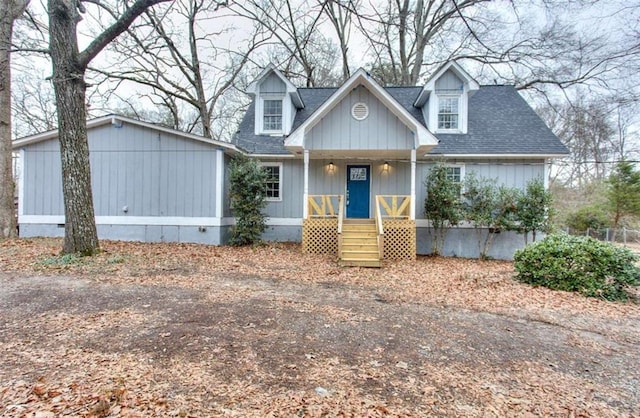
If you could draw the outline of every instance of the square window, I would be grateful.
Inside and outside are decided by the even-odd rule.
[[[273,164],[271,165],[263,165],[263,169],[264,169],[267,175],[265,182],[265,190],[266,200],[271,201],[281,201],[281,164]]]
[[[461,195],[463,191],[463,184],[462,184],[464,177],[464,170],[463,166],[446,166],[446,172],[447,180],[453,181],[456,185],[458,189],[458,194]]]
[[[263,131],[282,131],[282,100],[263,100]]]
[[[441,97],[438,101],[438,129],[459,129],[459,97]]]
[[[460,183],[462,179],[461,172],[461,168],[459,167],[446,167],[447,175],[447,179],[453,181],[457,183]]]

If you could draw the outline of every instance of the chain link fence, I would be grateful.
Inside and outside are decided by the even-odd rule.
[[[565,228],[564,231],[571,235],[582,236],[588,236],[602,241],[613,242],[628,245],[626,244],[633,245],[634,244],[640,246],[640,230],[636,230],[624,228],[620,228],[616,229],[612,228],[605,228],[599,229],[589,228],[585,231],[576,230],[571,228]]]

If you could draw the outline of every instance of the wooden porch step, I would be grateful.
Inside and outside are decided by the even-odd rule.
[[[339,265],[347,267],[362,267],[381,268],[381,262],[379,259],[375,260],[371,259],[357,259],[341,258]]]
[[[342,257],[352,259],[379,259],[379,253],[377,249],[373,250],[345,250],[343,249],[342,253]]]
[[[378,252],[378,246],[376,241],[372,242],[365,242],[359,241],[361,242],[347,243],[343,242],[342,247],[342,252],[355,251],[373,251]]]
[[[378,244],[376,226],[374,219],[347,219],[343,221],[342,232],[342,244],[340,258],[340,263],[342,266],[381,267]]]

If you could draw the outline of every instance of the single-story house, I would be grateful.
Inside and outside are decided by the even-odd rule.
[[[447,161],[452,178],[461,180],[471,171],[505,185],[522,188],[533,178],[548,178],[549,159],[566,156],[567,149],[512,86],[498,85],[481,86],[458,64],[450,61],[433,74],[423,87],[383,87],[361,68],[338,88],[298,88],[273,66],[267,67],[247,89],[253,99],[231,144],[119,116],[107,116],[87,122],[96,217],[100,239],[195,242],[218,245],[225,243],[234,220],[229,207],[227,169],[230,158],[239,153],[258,159],[270,175],[264,190],[268,199],[266,240],[303,242],[304,251],[335,253],[346,264],[379,266],[380,258],[408,258],[431,252],[430,226],[423,213],[426,174],[436,161]],[[21,236],[62,236],[65,227],[59,151],[56,130],[14,141],[14,149],[20,152],[22,164],[19,179],[19,223]],[[467,257],[477,257],[478,250],[471,226],[460,226],[449,232],[443,254]],[[511,258],[515,249],[522,246],[522,237],[510,232],[503,232],[488,255],[498,258]]]

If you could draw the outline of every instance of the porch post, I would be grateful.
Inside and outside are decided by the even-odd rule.
[[[416,203],[415,198],[416,200],[416,150],[412,148],[411,153],[411,187],[410,194],[411,198],[410,213],[410,219],[413,220],[415,219]]]
[[[308,194],[309,172],[309,150],[305,149],[304,152],[304,174],[303,197],[303,214],[302,219],[306,219],[308,212]]]

